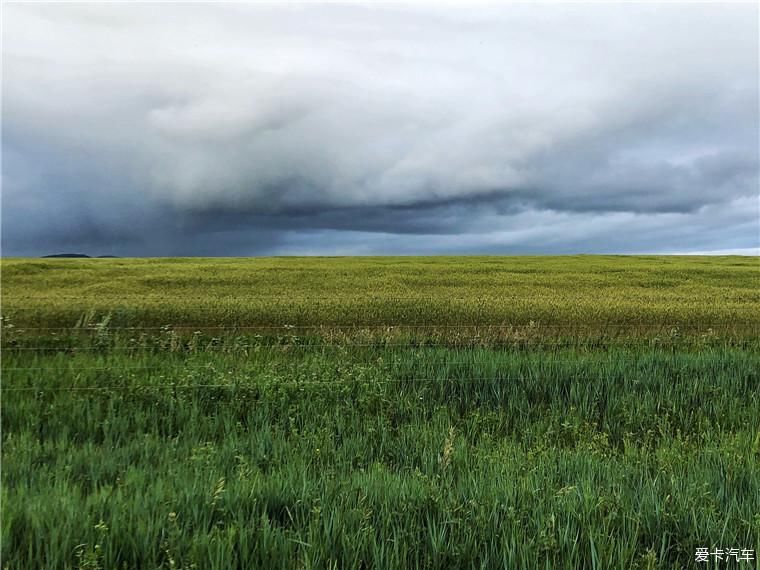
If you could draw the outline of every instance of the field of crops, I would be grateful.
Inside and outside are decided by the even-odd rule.
[[[567,257],[187,259],[2,260],[2,568],[682,568],[694,565],[697,547],[760,550],[760,267],[756,258],[571,256]]]

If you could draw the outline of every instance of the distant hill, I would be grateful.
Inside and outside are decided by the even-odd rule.
[[[41,257],[45,258],[94,258],[91,256],[86,254],[76,253],[62,253],[60,254],[55,254],[43,256]],[[101,255],[95,257],[98,258],[103,259],[108,258],[118,258],[118,256],[110,255]]]

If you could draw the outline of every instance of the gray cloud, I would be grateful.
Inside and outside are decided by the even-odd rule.
[[[10,255],[72,250],[130,255],[234,255],[280,253],[460,253],[693,251],[758,248],[758,7],[750,4],[509,5],[481,9],[342,5],[247,5],[9,4],[3,11],[3,254]]]

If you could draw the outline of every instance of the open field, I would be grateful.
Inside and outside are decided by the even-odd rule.
[[[672,325],[758,325],[757,313],[760,306],[759,268],[757,258],[576,256],[572,257],[295,258],[201,259],[3,260],[3,310],[21,324],[71,325],[88,309],[110,312],[113,325],[281,325],[399,325],[526,324],[534,322],[596,327],[603,323]]]
[[[693,566],[697,547],[760,549],[760,271],[757,258],[708,258],[583,256],[499,258],[317,258],[192,260],[3,260],[2,419],[2,560],[7,568],[678,568]]]

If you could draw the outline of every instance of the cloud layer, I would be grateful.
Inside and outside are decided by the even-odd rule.
[[[69,250],[126,255],[236,255],[306,253],[459,253],[695,251],[758,248],[758,7],[754,5],[512,5],[481,9],[327,5],[136,5],[10,4],[3,9],[3,254],[35,254]]]

